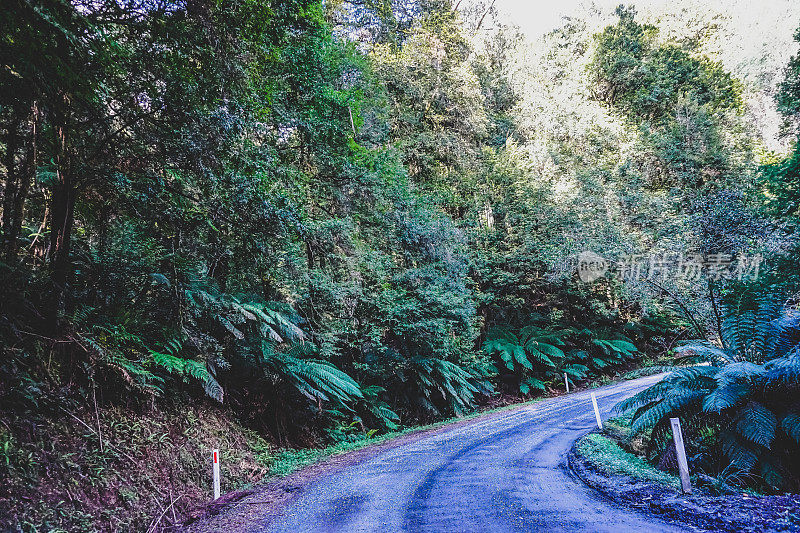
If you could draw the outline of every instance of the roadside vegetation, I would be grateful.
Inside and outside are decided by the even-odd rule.
[[[624,449],[616,440],[599,433],[591,433],[577,442],[576,452],[584,460],[589,461],[592,466],[610,476],[627,476],[637,480],[657,483],[678,490],[680,489],[680,482],[678,478],[654,467],[642,458]]]
[[[785,242],[786,254],[776,256],[774,268],[757,283],[721,282],[716,299],[711,295],[715,319],[709,331],[697,330],[702,336],[694,340],[678,342],[675,349],[678,359],[686,364],[699,365],[676,370],[657,384],[618,405],[617,410],[631,415],[631,434],[645,436],[646,455],[653,464],[665,465],[675,461],[668,419],[679,416],[684,428],[691,468],[695,471],[721,478],[727,487],[796,492],[800,489],[800,403],[800,314],[797,309],[797,268],[787,266],[796,263],[798,248],[795,239]],[[768,159],[759,169],[759,183],[765,200],[764,211],[775,218],[778,230],[794,236],[798,219],[797,172],[798,145],[795,141],[786,159]],[[795,55],[789,62],[778,85],[776,100],[785,121],[784,126],[790,134],[796,135],[800,106],[800,56]],[[712,293],[714,280],[708,279],[708,288]],[[794,37],[800,41],[800,31]]]
[[[576,442],[569,459],[572,472],[590,486],[622,507],[638,510],[668,522],[705,531],[736,532],[795,531],[800,523],[798,507],[799,494],[766,495],[752,488],[742,487],[734,470],[723,471],[713,476],[696,469],[691,475],[693,490],[688,494],[682,494],[674,457],[654,465],[646,459],[648,439],[646,434],[631,432],[631,417],[625,416],[605,421],[603,431],[590,433]]]
[[[785,309],[782,300],[760,299],[756,302],[739,300],[737,308],[728,309],[722,322],[718,344],[703,340],[683,344],[678,349],[686,361],[702,364],[676,370],[657,384],[618,405],[617,410],[632,413],[631,434],[645,434],[647,455],[652,461],[664,463],[674,459],[669,418],[680,417],[693,470],[725,478],[727,486],[797,492],[800,473],[796,453],[800,439],[800,412],[796,401],[800,384],[800,315]]]
[[[584,10],[532,43],[497,18],[493,2],[260,0],[246,1],[11,0],[0,20],[0,446],[0,530],[123,530],[174,525],[209,494],[205,462],[211,447],[221,447],[230,490],[329,453],[419,426],[565,389],[595,383],[650,365],[671,365],[674,354],[711,354],[681,346],[686,339],[726,339],[724,312],[746,311],[768,297],[776,318],[792,316],[797,302],[798,136],[800,60],[777,55],[798,48],[786,30],[754,35],[772,54],[737,63],[741,29],[701,1],[671,12]],[[778,400],[795,393],[794,352],[731,352],[733,345],[720,344],[700,385],[685,385],[691,395],[735,388],[735,397],[719,407],[707,436],[734,419],[748,470],[773,487],[797,488],[797,408]],[[690,401],[635,420],[658,444],[659,420],[676,409],[700,409]],[[606,268],[591,281],[583,277],[578,258],[588,251]],[[721,353],[753,366],[725,367]],[[688,257],[700,258],[696,276],[687,276]]]

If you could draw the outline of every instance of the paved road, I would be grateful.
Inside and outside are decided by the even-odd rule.
[[[608,503],[570,476],[564,467],[566,455],[574,440],[593,428],[594,418],[588,393],[574,393],[480,420],[391,449],[361,463],[318,479],[284,510],[283,515],[261,530],[273,532],[352,532],[356,531],[459,532],[563,531],[610,532],[632,531],[653,532],[677,532],[683,529]],[[607,414],[615,403],[659,379],[651,377],[598,389],[596,393],[602,413]]]

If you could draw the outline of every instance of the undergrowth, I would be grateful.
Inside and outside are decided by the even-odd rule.
[[[223,491],[236,490],[262,479],[268,469],[258,460],[270,446],[254,433],[233,421],[219,409],[204,407],[177,407],[173,410],[137,413],[117,407],[107,407],[94,412],[65,409],[57,416],[14,417],[4,414],[0,419],[0,517],[0,530],[33,532],[44,531],[133,531],[160,530],[177,526],[197,503],[211,498],[211,450],[217,446],[221,451]]]
[[[579,455],[589,461],[592,465],[605,474],[614,475],[624,475],[638,480],[656,483],[678,489],[680,484],[677,478],[652,466],[641,458],[622,449],[619,444],[607,436],[597,433],[591,433],[580,440],[577,446],[577,451]]]

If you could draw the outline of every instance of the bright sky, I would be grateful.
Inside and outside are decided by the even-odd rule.
[[[791,55],[797,53],[798,47],[792,36],[800,24],[800,1],[796,0],[496,0],[499,22],[519,27],[531,42],[563,25],[563,16],[577,15],[584,20],[596,8],[604,14],[593,21],[598,32],[605,24],[613,23],[613,9],[622,3],[634,6],[639,13],[639,21],[648,20],[652,16],[661,18],[660,26],[665,34],[669,28],[681,35],[685,24],[693,25],[695,30],[699,29],[698,23],[705,23],[719,16],[722,23],[719,30],[709,37],[704,53],[722,62],[725,67],[745,82],[754,83],[761,87],[774,86]],[[764,136],[772,149],[778,149],[778,127],[780,121],[770,96],[765,92],[751,102],[762,118]],[[478,0],[485,4],[490,0]]]
[[[661,7],[669,5],[679,9],[682,4],[692,3],[678,0],[521,0],[496,0],[496,6],[502,18],[520,27],[530,38],[534,39],[559,26],[562,17],[576,12],[581,5],[588,6],[593,4],[605,10],[612,11],[619,4],[633,5],[645,11],[648,7]],[[792,0],[706,0],[697,2],[712,9],[716,9],[723,13],[727,13],[743,21],[761,21],[778,22],[786,12],[788,6],[792,4]],[[796,20],[792,22],[796,28],[800,20]]]
[[[507,20],[520,27],[530,38],[534,39],[559,26],[563,16],[574,13],[581,4],[592,5],[584,0],[497,0],[495,4],[501,16],[505,15]],[[599,7],[607,9],[612,9],[623,2],[619,0],[595,0],[595,4]],[[664,4],[667,0],[645,0],[628,3],[639,4]]]

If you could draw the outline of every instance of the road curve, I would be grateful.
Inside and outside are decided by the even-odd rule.
[[[348,532],[363,531],[452,532],[583,531],[596,533],[629,531],[676,532],[686,529],[607,503],[570,475],[565,467],[566,455],[575,440],[590,430],[595,424],[589,393],[581,392],[537,402],[522,408],[500,413],[384,451],[360,463],[322,477],[314,482],[284,508],[279,516],[255,530],[266,532]],[[606,416],[615,403],[657,380],[658,375],[595,390],[601,412]]]

